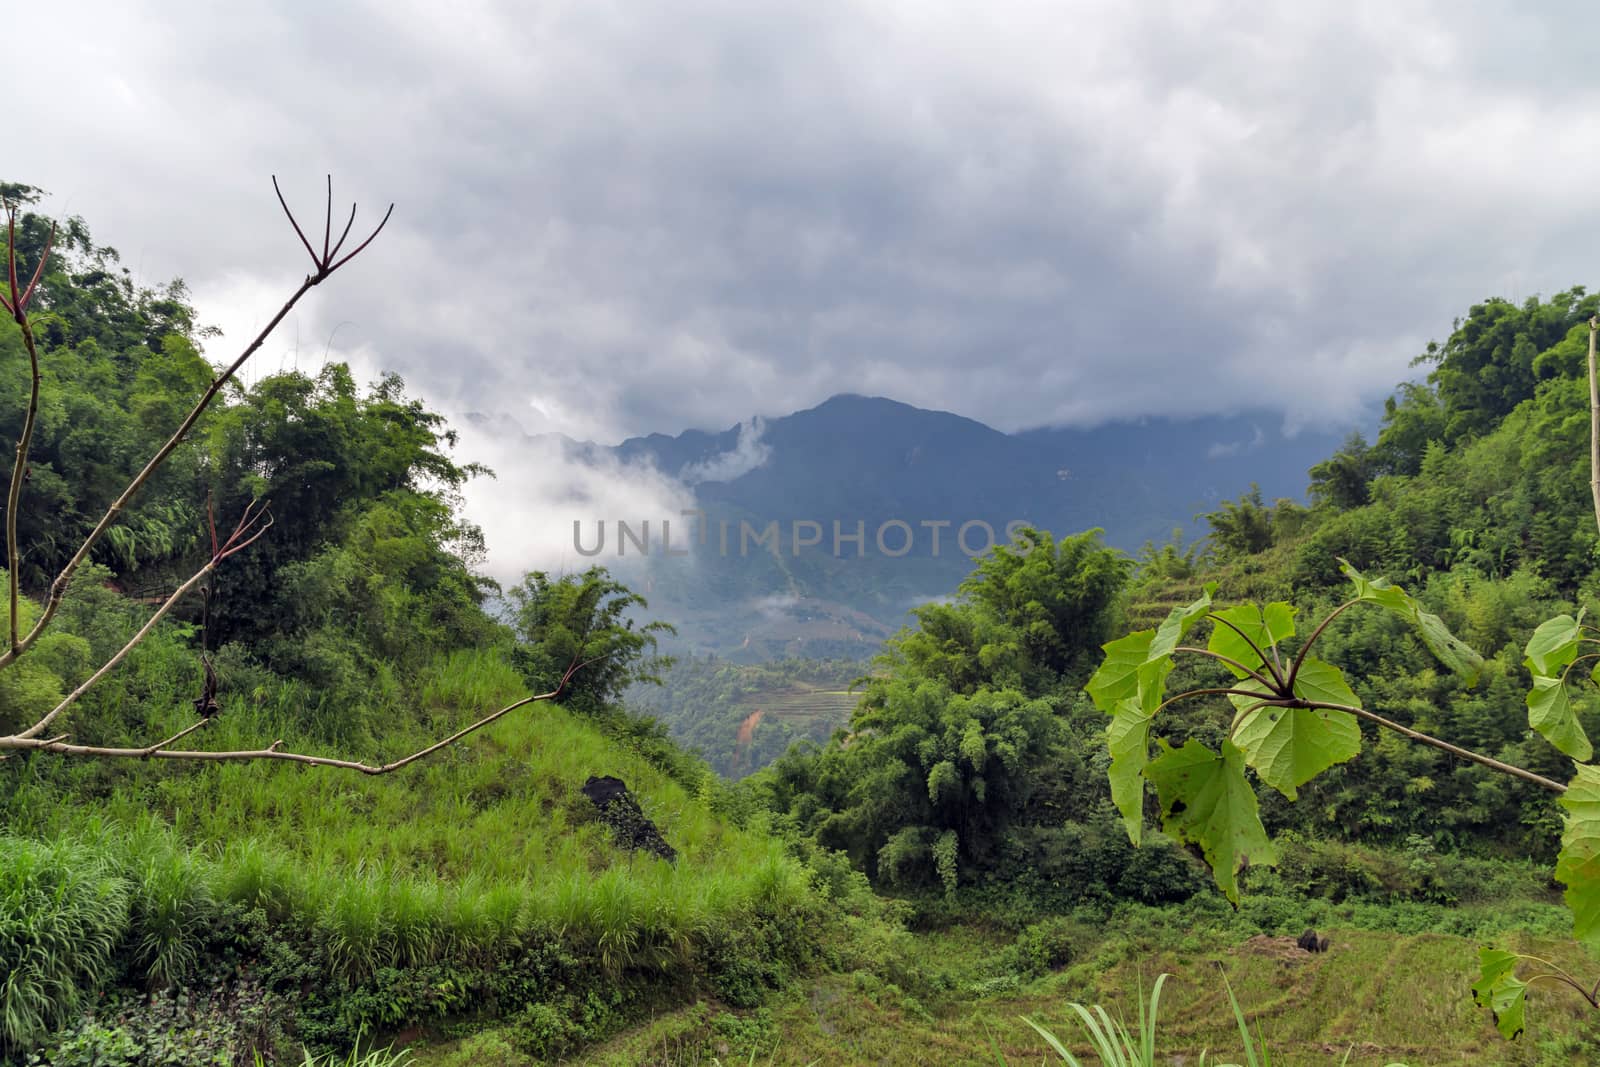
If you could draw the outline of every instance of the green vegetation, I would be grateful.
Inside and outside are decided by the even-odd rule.
[[[660,686],[639,686],[627,693],[627,706],[635,712],[655,717],[669,729],[673,738],[702,755],[717,773],[731,779],[740,779],[772,763],[797,741],[808,740],[821,745],[848,722],[862,695],[855,683],[871,671],[868,663],[851,660],[783,660],[760,664],[736,664],[713,655],[676,656],[671,666],[660,675]]]
[[[79,219],[58,229],[27,213],[17,223],[20,277],[44,262],[24,337],[0,336],[0,437],[32,436],[16,520],[16,634],[49,624],[0,668],[0,845],[0,1057],[41,1064],[350,1063],[373,1064],[967,1062],[1208,1055],[1207,1063],[1569,1063],[1600,1055],[1600,1019],[1581,988],[1598,923],[1593,868],[1600,776],[1590,762],[1600,703],[1574,680],[1600,640],[1585,622],[1600,576],[1589,490],[1584,347],[1596,300],[1576,291],[1518,306],[1488,301],[1429,353],[1430,380],[1401,387],[1375,445],[1355,436],[1312,471],[1309,506],[1247,492],[1213,512],[1206,544],[1152,546],[1132,560],[1089,533],[1030,532],[979,560],[949,602],[925,603],[876,660],[739,665],[707,657],[664,660],[645,600],[603,571],[529,575],[504,596],[478,572],[483,539],[458,513],[460,486],[486,472],[452,459],[452,431],[393,376],[361,388],[343,366],[228,384],[80,563],[72,553],[216,377],[181,285],[137,291]],[[582,791],[590,776],[620,777],[678,856],[671,862],[623,848]],[[482,728],[391,775],[300,765],[279,754],[338,754],[377,769],[477,725]],[[231,554],[217,539],[269,499],[274,524]],[[198,750],[260,756],[273,760],[167,761]],[[1473,982],[1509,1035],[1509,1044],[1464,992]],[[144,752],[164,758],[102,759],[76,744]],[[1295,946],[1307,927],[1330,939],[1326,954]],[[58,707],[48,743],[21,734]],[[38,418],[26,419],[38,356]],[[122,649],[126,659],[69,699]],[[496,712],[560,688],[560,699]]]

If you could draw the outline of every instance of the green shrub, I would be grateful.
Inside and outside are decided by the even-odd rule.
[[[1029,977],[1038,977],[1066,966],[1075,959],[1075,945],[1083,940],[1082,932],[1073,919],[1058,917],[1032,924],[1019,934],[1003,958],[1009,969]]]
[[[227,1067],[246,1058],[257,1045],[255,1024],[269,1008],[260,987],[244,983],[229,990],[220,986],[198,993],[162,991],[150,996],[113,999],[77,1022],[29,1062],[62,1067]]]

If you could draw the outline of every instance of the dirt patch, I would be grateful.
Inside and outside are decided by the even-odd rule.
[[[764,717],[764,711],[758,708],[743,720],[737,730],[736,741],[741,748],[748,747],[753,738],[754,731]]]
[[[1265,935],[1255,935],[1245,941],[1241,947],[1243,951],[1251,954],[1286,961],[1303,962],[1311,960],[1313,955],[1299,946],[1296,938],[1285,936],[1273,937]]]

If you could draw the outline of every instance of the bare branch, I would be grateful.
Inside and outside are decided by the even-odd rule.
[[[459,741],[519,708],[535,703],[553,700],[563,691],[577,672],[596,660],[572,663],[552,691],[514,701],[447,737],[396,760],[381,765],[283,750],[281,738],[263,749],[218,751],[172,749],[168,746],[212,720],[203,719],[162,742],[142,748],[114,747],[69,744],[64,741],[65,735],[51,739],[27,738],[19,736],[0,737],[0,750],[52,752],[63,756],[182,760],[212,762],[233,762],[257,760],[272,760],[350,770],[373,776],[387,774],[407,766]]]
[[[331,235],[332,201],[331,173],[327,177],[327,200],[325,212],[325,230],[322,256],[320,262],[326,263],[330,260],[329,245]]]
[[[1235,659],[1208,649],[1195,646],[1178,646],[1172,651],[1196,654],[1212,658],[1243,671],[1246,675],[1265,687],[1273,694],[1284,696],[1290,695],[1289,691],[1283,690],[1281,681],[1275,675],[1271,680]]]
[[[1224,625],[1238,634],[1257,655],[1271,674],[1275,683],[1271,687],[1276,690],[1283,686],[1283,679],[1268,658],[1266,651],[1259,647],[1254,640],[1239,627],[1216,613],[1207,613],[1206,617],[1217,623]]]
[[[365,249],[382,231],[392,215],[395,204],[391,203],[379,225],[363,242],[352,251],[326,268],[328,273],[337,270]],[[353,223],[354,215],[354,208],[351,217]]]
[[[1357,597],[1340,605],[1327,615],[1305,641],[1290,668],[1287,680],[1288,686],[1291,690],[1300,670],[1312,647],[1333,620],[1345,611],[1361,601]]]
[[[1468,750],[1410,728],[1377,714],[1355,706],[1316,701],[1302,701],[1293,706],[1315,709],[1319,708],[1346,712],[1398,733],[1420,743],[1439,749],[1457,757],[1519,778],[1556,793],[1564,793],[1568,788],[1563,784],[1519,767]]]
[[[19,284],[15,244],[16,209],[7,203],[7,296],[0,296],[0,304],[17,321],[29,354],[33,379],[29,407],[19,444],[7,504],[7,561],[10,569],[10,644],[0,656],[0,670],[10,665],[33,645],[55,618],[72,577],[110,526],[119,520],[131,500],[187,436],[224,387],[259,348],[304,295],[369,246],[393,215],[392,203],[375,229],[350,252],[337,259],[355,221],[355,205],[337,243],[332,241],[332,176],[328,178],[322,254],[318,255],[288,205],[274,176],[273,185],[277,198],[315,268],[239,355],[216,376],[178,427],[122,490],[52,583],[41,615],[26,635],[20,633],[16,516],[21,486],[27,475],[26,458],[37,411],[40,375],[36,346],[25,311],[44,271],[43,257],[25,288]],[[66,756],[210,761],[274,760],[354,770],[373,776],[393,772],[456,743],[525,705],[558,698],[576,673],[595,660],[573,661],[553,690],[514,701],[455,732],[398,759],[380,765],[284,750],[281,738],[262,749],[218,751],[187,750],[173,747],[211,722],[215,715],[215,677],[203,653],[207,676],[206,692],[195,707],[201,718],[166,737],[143,747],[98,746],[70,743],[70,733],[46,734],[76,702],[120,665],[170,611],[228,559],[261,538],[273,522],[267,503],[253,500],[243,511],[231,534],[219,544],[214,513],[208,499],[206,521],[212,550],[208,562],[172,592],[132,637],[92,675],[25,731],[0,737],[0,760],[15,752],[49,752]],[[56,233],[53,227],[43,255],[47,259]]]
[[[63,713],[120,664],[148,635],[159,621],[188,593],[217,568],[214,558],[193,575],[167,598],[133,637],[98,670],[75,689],[31,727],[16,736],[20,739],[37,738]],[[4,745],[4,739],[0,739],[0,746]]]
[[[272,175],[272,181],[275,192],[284,212],[313,262],[320,266],[320,261],[316,253],[287,204],[279,186],[275,175]]]
[[[337,256],[345,241],[349,234],[356,216],[357,207],[353,202],[349,217],[339,239],[334,245],[329,254],[330,257]]]
[[[1591,486],[1597,524],[1600,524],[1600,376],[1597,372],[1596,339],[1600,329],[1600,314],[1589,320],[1588,373],[1591,410]]]
[[[6,533],[9,609],[8,649],[13,655],[20,650],[20,615],[18,517],[22,487],[27,478],[29,450],[37,419],[41,378],[36,342],[27,317],[26,308],[48,258],[55,234],[53,224],[46,246],[26,291],[19,295],[17,289],[15,230],[16,209],[7,203],[7,264],[11,298],[6,307],[19,327],[30,364],[30,394],[22,430],[17,443],[13,471],[7,494],[6,515]]]
[[[141,751],[146,758],[151,757],[190,734],[209,725],[214,720],[211,716],[200,719],[165,739],[148,746]]]

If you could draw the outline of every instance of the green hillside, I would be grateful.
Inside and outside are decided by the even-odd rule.
[[[1570,1064],[1598,1058],[1600,783],[1589,739],[1600,725],[1581,613],[1600,589],[1600,553],[1590,488],[1586,343],[1597,300],[1582,293],[1479,305],[1427,354],[1429,379],[1400,388],[1375,444],[1356,437],[1310,471],[1309,505],[1245,490],[1210,513],[1205,543],[1149,545],[1135,559],[1088,533],[1028,532],[980,559],[950,597],[922,603],[877,659],[747,661],[659,655],[668,634],[639,595],[605,571],[529,575],[505,590],[482,576],[483,536],[460,516],[459,488],[484,472],[452,459],[453,431],[392,376],[361,387],[344,366],[226,385],[179,283],[141,291],[78,219],[58,229],[25,211],[17,221],[17,277],[41,281],[0,339],[0,436],[25,457],[11,488],[8,640],[0,649],[0,1058],[63,1067],[159,1064],[858,1063],[1033,1063],[1053,1053],[1026,1013],[1081,1055],[1089,1048],[1068,1001],[1130,1007],[1157,974],[1171,973],[1155,1045],[1174,1062],[1244,1062],[1229,989],[1281,1064]]]

